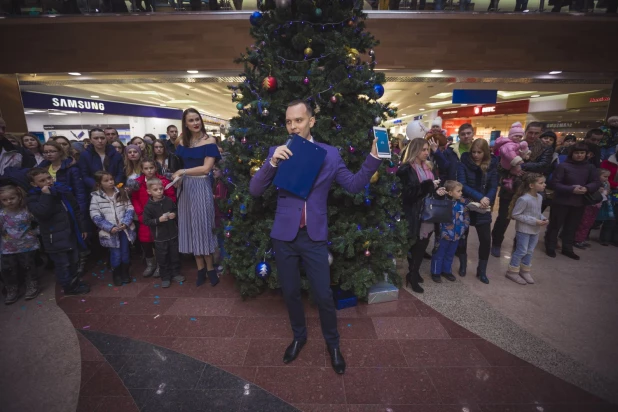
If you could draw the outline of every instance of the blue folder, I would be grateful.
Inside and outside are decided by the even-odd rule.
[[[277,173],[273,181],[274,185],[304,199],[307,199],[324,161],[327,153],[325,149],[305,139],[298,135],[293,134],[287,144],[293,155],[288,159],[279,163]]]

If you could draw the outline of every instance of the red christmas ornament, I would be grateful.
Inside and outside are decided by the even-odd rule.
[[[225,233],[226,238],[230,238],[231,237],[231,233],[229,231]]]
[[[267,76],[262,82],[262,89],[268,92],[272,92],[276,90],[277,88],[277,81],[275,77],[271,76]]]
[[[330,101],[332,104],[336,104],[338,101],[336,96],[334,94],[332,97],[331,95]]]
[[[366,257],[367,257],[371,256],[371,252],[367,249],[364,253]]]

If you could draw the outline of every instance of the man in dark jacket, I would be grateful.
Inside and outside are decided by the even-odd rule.
[[[164,190],[162,181],[158,179],[154,178],[147,181],[147,191],[150,197],[144,209],[143,216],[143,223],[149,227],[154,238],[156,259],[160,269],[160,273],[162,280],[161,286],[164,288],[170,287],[172,280],[180,283],[184,281],[185,277],[180,274],[180,265],[177,218],[177,206],[170,198],[164,195]]]
[[[604,132],[600,129],[596,128],[588,131],[584,138],[584,142],[588,146],[589,150],[587,157],[590,163],[594,165],[597,169],[600,168],[601,160],[601,149],[600,144],[604,136]]]
[[[99,128],[90,130],[89,135],[92,144],[81,154],[78,164],[84,182],[88,190],[92,191],[95,185],[94,173],[98,171],[105,170],[113,175],[115,183],[124,183],[125,177],[123,158],[112,145],[108,144],[103,130]]]
[[[85,248],[84,240],[86,236],[83,218],[78,205],[69,188],[62,184],[53,182],[51,175],[43,168],[33,168],[27,174],[29,180],[32,187],[28,193],[27,204],[30,211],[39,223],[40,233],[45,250],[55,265],[55,272],[58,283],[62,286],[65,295],[77,295],[89,293],[90,289],[88,285],[80,281],[77,275],[77,267],[79,259],[79,248]]]
[[[521,165],[522,170],[521,174],[528,172],[537,173],[545,175],[549,173],[554,151],[552,146],[544,146],[540,140],[542,129],[541,123],[537,122],[530,122],[525,129],[525,139],[528,144],[531,154],[529,160]],[[498,214],[492,232],[492,240],[491,255],[495,257],[500,257],[501,246],[504,239],[504,235],[509,225],[510,221],[508,214],[509,206],[513,197],[514,191],[509,191],[502,187],[499,194],[499,207]],[[501,179],[508,176],[510,172],[503,169],[499,166],[499,173]],[[515,179],[512,190],[516,190],[516,186],[520,183],[520,179]]]

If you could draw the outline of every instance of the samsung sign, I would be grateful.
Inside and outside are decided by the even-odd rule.
[[[52,106],[59,108],[66,108],[89,109],[96,110],[101,112],[105,112],[105,106],[103,102],[88,101],[64,98],[52,97]]]
[[[182,118],[182,110],[177,109],[139,105],[97,100],[82,99],[73,97],[31,92],[22,92],[22,101],[24,109],[37,109],[68,110],[82,112],[110,114],[128,116],[173,119],[178,120]]]

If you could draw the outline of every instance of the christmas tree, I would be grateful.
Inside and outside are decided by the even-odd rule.
[[[230,88],[239,115],[231,120],[224,148],[228,153],[224,165],[224,175],[231,192],[229,199],[222,205],[227,217],[223,229],[225,233],[225,248],[230,257],[223,262],[235,277],[243,297],[256,295],[267,287],[278,288],[275,260],[269,236],[277,203],[277,188],[271,186],[260,199],[251,197],[248,191],[249,180],[267,158],[269,147],[284,145],[288,138],[285,123],[286,104],[297,99],[304,99],[314,107],[317,119],[311,135],[317,140],[336,147],[347,166],[354,173],[358,171],[370,151],[374,137],[372,127],[395,115],[397,111],[379,100],[384,92],[385,75],[375,71],[376,59],[374,48],[379,42],[365,30],[366,15],[354,1],[301,0],[265,2],[251,17],[251,34],[255,41],[236,62],[244,65],[243,82]],[[405,225],[400,219],[399,182],[391,169],[398,161],[394,154],[392,160],[386,160],[362,193],[350,194],[334,183],[328,199],[329,249],[332,256],[331,281],[346,290],[352,289],[359,298],[366,298],[368,287],[384,279],[385,273],[398,287],[401,282],[395,271],[395,258],[408,250]],[[310,288],[307,279],[303,277],[303,289]]]

